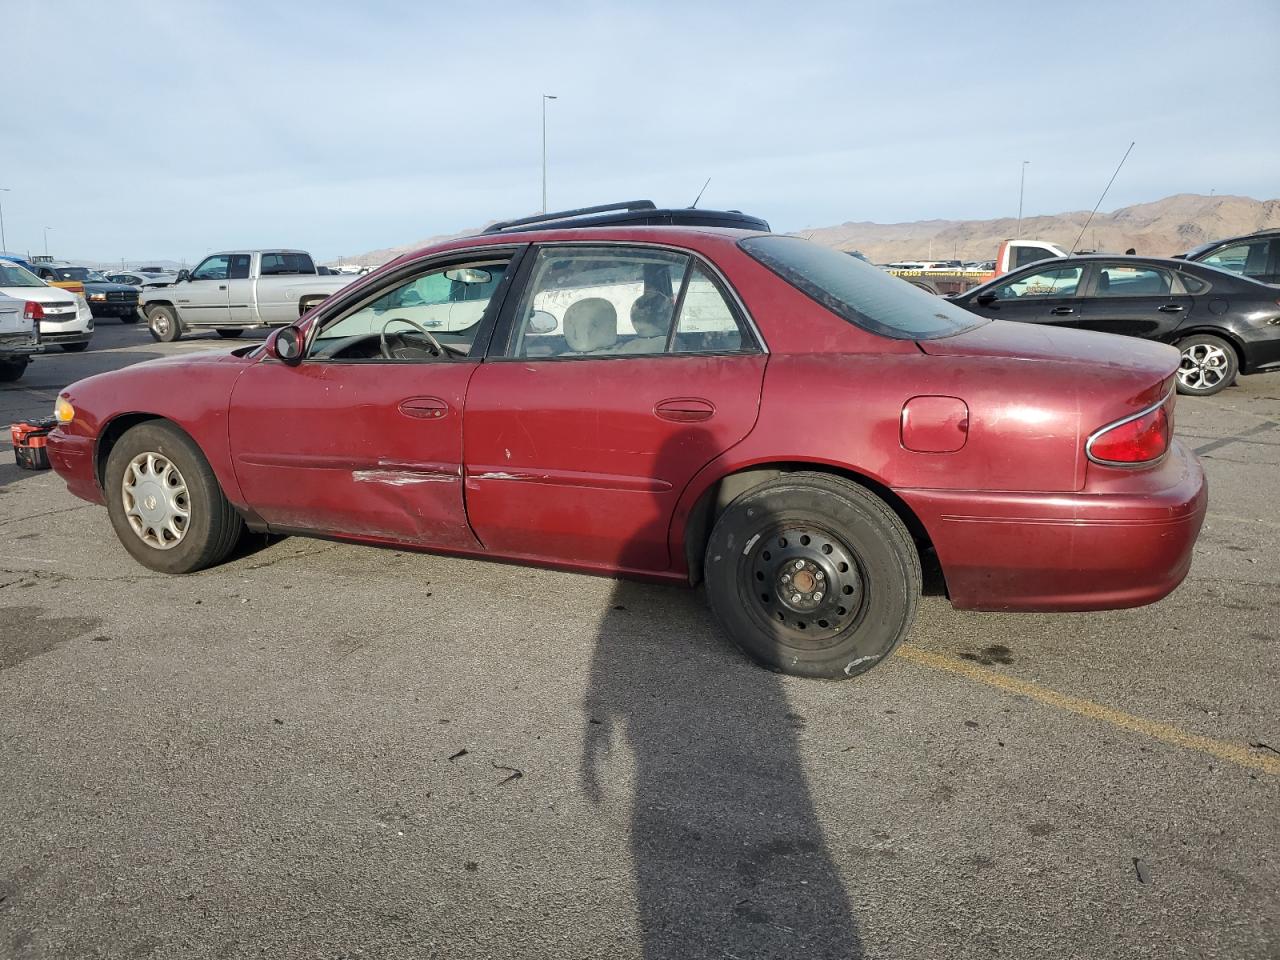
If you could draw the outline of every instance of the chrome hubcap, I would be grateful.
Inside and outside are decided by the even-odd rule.
[[[1189,389],[1202,390],[1214,387],[1222,383],[1226,376],[1229,368],[1229,360],[1223,349],[1209,344],[1196,344],[1183,349],[1179,370],[1177,375],[1180,382]]]
[[[190,503],[186,484],[181,474],[172,462],[159,453],[147,452],[135,456],[126,467],[122,484],[122,500],[127,518],[135,534],[148,546],[162,550],[171,549],[180,543],[186,535],[190,520]]]
[[[860,610],[865,592],[863,580],[852,551],[837,538],[816,527],[793,526],[762,535],[748,552],[749,574],[758,611],[775,625],[789,628],[798,640],[819,641],[835,636],[851,624]]]
[[[156,332],[162,335],[167,334],[169,326],[169,322],[167,317],[163,315],[158,315],[153,322]]]

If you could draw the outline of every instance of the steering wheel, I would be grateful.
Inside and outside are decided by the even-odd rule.
[[[397,359],[391,354],[387,338],[387,330],[392,324],[399,322],[412,326],[427,340],[434,350],[437,357],[443,356],[447,359],[452,359],[451,355],[433,335],[421,325],[415,321],[404,317],[393,317],[385,322],[380,332],[380,354],[385,360]]]

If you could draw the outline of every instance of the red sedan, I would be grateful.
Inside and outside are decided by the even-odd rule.
[[[979,318],[842,253],[794,237],[702,226],[582,225],[554,220],[508,226],[419,250],[347,287],[261,346],[157,360],[80,381],[62,392],[48,451],[73,494],[106,506],[124,548],[148,568],[181,575],[219,563],[247,528],[554,566],[592,573],[706,585],[711,607],[728,637],[770,669],[811,677],[845,679],[886,658],[908,631],[921,590],[922,562],[939,566],[952,604],[964,609],[1060,611],[1133,607],[1163,598],[1184,579],[1206,507],[1205,479],[1195,458],[1172,438],[1178,351],[1168,346],[1096,333],[1031,327]]]

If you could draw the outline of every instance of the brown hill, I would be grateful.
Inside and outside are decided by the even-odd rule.
[[[1121,253],[1132,246],[1142,255],[1169,256],[1211,239],[1249,233],[1261,229],[1280,227],[1280,200],[1261,201],[1241,196],[1182,194],[1095,215],[1077,248]],[[840,249],[857,249],[877,264],[902,259],[992,259],[1001,240],[1016,236],[1016,217],[989,220],[961,221],[936,220],[889,224],[849,222],[836,226],[801,230],[794,232]],[[1023,217],[1021,237],[1048,240],[1070,250],[1088,217],[1088,210],[1053,215]]]

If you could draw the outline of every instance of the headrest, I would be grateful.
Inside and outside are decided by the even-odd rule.
[[[1103,270],[1100,273],[1097,285],[1097,291],[1109,291],[1110,287],[1110,277],[1107,271]]]
[[[617,342],[617,314],[613,304],[602,298],[587,298],[574,303],[566,310],[563,323],[565,339],[570,351],[577,353],[592,353],[609,349]]]
[[[674,304],[670,298],[657,291],[650,291],[637,298],[631,308],[629,315],[637,337],[666,337],[670,326]]]

